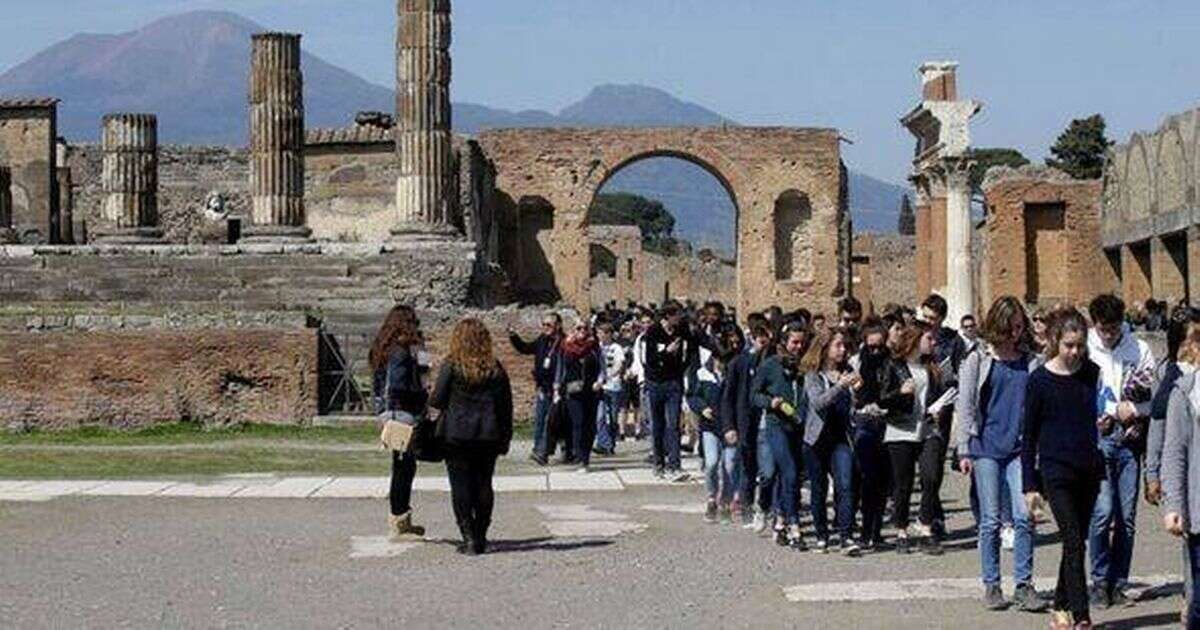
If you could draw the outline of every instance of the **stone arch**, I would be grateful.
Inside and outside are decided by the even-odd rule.
[[[1152,213],[1154,194],[1154,173],[1147,149],[1144,135],[1134,133],[1129,146],[1128,165],[1127,176],[1125,181],[1128,198],[1126,206],[1126,220],[1136,221],[1148,218]]]
[[[1186,208],[1186,190],[1191,169],[1186,157],[1183,138],[1177,125],[1173,119],[1158,133],[1157,152],[1155,160],[1155,183],[1157,207],[1158,213],[1178,210]]]
[[[593,170],[602,174],[599,178],[591,178],[584,181],[586,188],[584,197],[590,203],[609,180],[618,172],[638,162],[658,158],[671,158],[686,161],[703,169],[718,181],[725,190],[733,203],[736,217],[740,207],[735,188],[726,172],[732,173],[733,167],[729,165],[722,168],[714,165],[725,160],[706,151],[694,151],[679,149],[649,148],[644,150],[636,151],[619,160],[609,167]],[[703,152],[710,153],[707,157],[698,155]]]
[[[814,253],[813,240],[809,229],[812,218],[812,204],[807,194],[794,189],[788,189],[776,198],[773,212],[775,271],[775,280],[810,282],[813,276],[814,264]]]

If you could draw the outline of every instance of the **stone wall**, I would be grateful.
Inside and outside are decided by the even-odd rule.
[[[1183,299],[1196,302],[1200,283],[1200,179],[1200,107],[1168,117],[1156,131],[1134,133],[1128,142],[1111,148],[1105,170],[1101,225],[1101,239],[1109,265],[1104,273],[1114,273],[1126,302],[1139,302],[1151,298],[1173,302]]]
[[[395,186],[399,170],[390,131],[366,126],[346,129],[314,130],[308,134],[305,157],[307,223],[318,241],[378,244],[389,239],[391,226],[395,221]],[[223,223],[219,225],[205,219],[205,206],[211,192],[222,193],[230,218],[250,224],[249,173],[248,153],[245,149],[215,146],[164,146],[159,148],[159,217],[169,243],[227,242]],[[494,215],[494,170],[475,142],[456,136],[455,145],[459,173],[457,193],[460,201],[458,226],[478,246],[479,259],[489,264],[499,261],[499,225]],[[75,185],[75,235],[85,234],[103,224],[101,180],[102,156],[99,145],[79,145],[71,152],[70,163]]]
[[[1085,303],[1097,294],[1117,290],[1116,278],[1099,245],[1102,183],[1098,180],[1074,180],[1060,171],[1042,167],[1025,166],[1018,169],[999,167],[989,170],[983,186],[988,219],[981,236],[987,240],[985,274],[980,293],[980,305],[984,308],[1000,295],[1013,295],[1029,304],[1047,306],[1065,302]]]
[[[313,329],[222,329],[198,330],[150,330],[19,332],[0,332],[0,423],[61,430],[90,424],[131,429],[163,422],[194,422],[210,425],[237,423],[307,423],[317,414],[317,331]]]
[[[853,250],[855,261],[855,274],[858,280],[855,285],[854,294],[868,311],[873,308],[877,311],[889,303],[916,307],[919,301],[915,274],[916,258],[916,240],[914,236],[891,234],[860,234],[855,236]]]
[[[479,143],[496,168],[496,187],[502,216],[517,216],[519,246],[500,250],[516,256],[500,261],[519,288],[540,281],[537,292],[555,295],[580,308],[588,307],[590,268],[586,214],[593,197],[611,175],[632,161],[661,155],[687,159],[709,170],[729,190],[739,212],[737,306],[742,313],[776,304],[789,308],[801,305],[829,309],[846,288],[847,275],[845,203],[838,131],[830,129],[726,127],[716,128],[613,129],[517,129],[486,131],[479,135]],[[786,194],[806,198],[812,209],[805,224],[796,228],[808,237],[797,240],[798,252],[810,251],[813,270],[810,276],[803,265],[795,266],[788,278],[780,278],[774,244],[776,240],[776,204]],[[534,266],[521,257],[533,256],[550,277],[520,273]],[[526,230],[527,215],[539,228]],[[537,250],[520,247],[537,242]],[[530,238],[544,231],[549,238]]]
[[[0,100],[0,164],[11,168],[11,187],[13,199],[13,225],[23,242],[34,243],[58,242],[57,220],[58,216],[56,169],[57,101],[53,99],[20,99],[16,100]]]

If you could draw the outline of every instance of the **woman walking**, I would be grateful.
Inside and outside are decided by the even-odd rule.
[[[1187,628],[1200,628],[1200,599],[1196,591],[1200,583],[1200,475],[1200,431],[1196,431],[1196,422],[1200,417],[1196,406],[1200,403],[1200,391],[1197,387],[1196,367],[1200,362],[1200,325],[1187,323],[1186,337],[1178,346],[1178,379],[1174,388],[1170,390],[1161,463],[1161,498],[1164,505],[1164,527],[1170,533],[1184,540],[1185,599],[1186,603],[1184,621]]]
[[[1076,309],[1068,309],[1055,314],[1049,323],[1046,344],[1047,362],[1029,376],[1025,399],[1025,425],[1021,453],[1021,482],[1025,496],[1027,512],[1032,513],[1044,492],[1059,528],[1063,546],[1053,606],[1052,629],[1091,628],[1087,584],[1084,563],[1087,532],[1098,493],[1104,466],[1098,447],[1097,421],[1099,417],[1097,398],[1100,368],[1087,358],[1088,323]]]
[[[555,402],[565,406],[570,423],[569,453],[565,461],[574,461],[578,466],[578,472],[585,473],[589,471],[590,458],[596,433],[596,420],[601,386],[602,362],[599,349],[586,324],[581,320],[575,323],[569,331],[559,351],[558,364],[554,385]]]
[[[1027,346],[1029,323],[1022,305],[1014,296],[1004,296],[994,302],[987,315],[983,328],[984,346],[966,357],[960,371],[959,419],[956,451],[960,457],[959,468],[964,474],[972,475],[979,502],[979,547],[985,608],[999,610],[1008,607],[1001,590],[1000,560],[1002,504],[1010,504],[1014,527],[1014,603],[1025,612],[1043,612],[1046,607],[1033,586],[1034,525],[1025,507],[1022,493],[1020,452],[1024,420],[1026,388],[1030,373],[1041,363]]]
[[[418,356],[422,341],[418,318],[411,307],[397,304],[387,315],[369,351],[368,359],[373,371],[373,393],[377,415],[384,420],[414,426],[426,416],[428,393],[423,384]],[[412,452],[393,450],[389,499],[389,537],[394,541],[421,539],[426,528],[413,524],[411,501],[413,480],[416,472],[416,460]]]
[[[702,444],[705,479],[708,498],[704,518],[706,523],[716,523],[719,519],[725,522],[732,522],[731,504],[736,490],[734,476],[737,461],[736,432],[722,432],[722,427],[728,425],[721,416],[722,410],[721,400],[726,386],[726,366],[736,352],[722,348],[718,353],[710,354],[707,361],[697,370],[696,377],[697,382],[688,398],[688,406],[698,412]]]
[[[513,405],[511,385],[507,374],[495,357],[491,335],[478,319],[467,318],[459,322],[453,330],[445,363],[441,367],[429,405],[442,411],[436,434],[444,445],[446,466],[451,488],[452,507],[462,538],[459,552],[470,555],[486,553],[487,533],[491,522],[494,504],[492,481],[497,458],[508,452],[512,436]]]
[[[810,505],[816,536],[815,551],[827,551],[830,536],[826,502],[829,486],[829,476],[833,477],[835,494],[835,524],[840,540],[841,551],[852,558],[861,552],[852,535],[854,517],[853,476],[853,454],[850,440],[852,403],[852,392],[861,387],[862,378],[848,367],[845,333],[838,331],[819,335],[806,354],[800,368],[806,373],[805,385],[809,402],[809,410],[804,431],[805,455],[811,487]]]
[[[935,345],[935,331],[924,322],[915,322],[905,327],[894,350],[893,360],[885,371],[879,405],[888,412],[884,441],[888,451],[893,475],[893,524],[897,531],[896,548],[899,553],[909,553],[910,502],[916,469],[919,464],[922,497],[919,515],[922,533],[928,532],[923,550],[930,555],[941,555],[941,534],[935,524],[944,469],[942,458],[945,440],[939,429],[953,404],[953,390],[947,391],[943,385],[943,376],[933,360]]]

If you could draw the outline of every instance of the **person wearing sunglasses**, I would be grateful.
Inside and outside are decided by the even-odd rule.
[[[534,446],[530,459],[543,466],[547,465],[548,459],[553,453],[554,445],[550,443],[547,427],[548,414],[552,403],[554,381],[557,370],[557,357],[563,338],[562,318],[557,312],[547,312],[541,321],[541,334],[532,342],[527,342],[510,327],[507,332],[513,349],[520,354],[534,357],[533,375],[536,387],[536,393],[533,412],[534,420]]]

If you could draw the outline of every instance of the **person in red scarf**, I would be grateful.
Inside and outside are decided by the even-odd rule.
[[[595,433],[601,369],[602,365],[597,344],[586,323],[581,320],[574,323],[560,347],[554,386],[555,403],[563,406],[570,421],[570,452],[568,456],[578,463],[580,472],[588,472]]]

